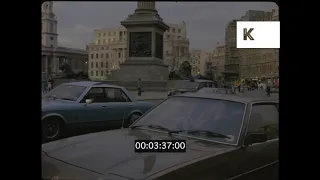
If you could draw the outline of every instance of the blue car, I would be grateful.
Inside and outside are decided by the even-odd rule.
[[[151,102],[139,101],[132,97],[124,87],[105,84],[101,82],[83,81],[81,82],[77,82],[65,83],[58,86],[42,98],[42,131],[43,141],[46,142],[59,139],[65,135],[68,131],[79,130],[88,130],[93,131],[102,127],[113,128],[127,127],[137,119],[144,113],[154,106],[156,104]]]

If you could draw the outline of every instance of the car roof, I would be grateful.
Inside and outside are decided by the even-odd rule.
[[[93,86],[106,87],[121,88],[122,88],[122,87],[114,85],[104,83],[104,82],[88,81],[79,81],[75,82],[66,83],[64,84],[68,85],[82,86],[87,87]]]
[[[197,79],[193,79],[195,80],[175,80],[177,81],[190,82],[215,82],[211,80]]]
[[[237,96],[233,95],[217,94],[196,93],[184,93],[186,94],[181,94],[173,96],[174,97],[186,97],[197,98],[201,98],[214,99],[231,101],[245,103],[263,102],[274,102],[278,103],[278,100],[266,98],[257,98],[253,97]]]
[[[222,88],[208,87],[204,87],[201,89],[208,90],[217,90],[215,89],[222,90],[230,90],[232,89]]]

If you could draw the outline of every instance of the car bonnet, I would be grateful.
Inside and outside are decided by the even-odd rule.
[[[71,164],[105,174],[110,173],[134,179],[139,179],[151,176],[157,173],[182,164],[192,160],[200,159],[206,156],[229,151],[235,148],[228,146],[200,140],[178,136],[170,136],[166,133],[135,129],[136,130],[122,129],[115,130],[89,134],[65,139],[49,143],[42,145],[42,150],[49,156]],[[172,140],[174,139],[186,139],[187,143],[187,152],[183,153],[134,153],[134,140]]]

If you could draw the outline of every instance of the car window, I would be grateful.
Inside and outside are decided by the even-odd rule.
[[[71,85],[61,84],[45,95],[45,98],[53,97],[57,99],[63,99],[75,101],[81,96],[86,89],[86,87]]]
[[[208,82],[207,85],[207,87],[213,87],[212,84],[213,83]]]
[[[126,97],[124,93],[123,93],[121,89],[115,88],[106,88],[105,91],[108,103],[109,102],[128,102],[129,100],[127,96]]]
[[[84,98],[83,97],[82,103],[84,103],[86,99],[92,99],[92,103],[100,103],[107,102],[103,88],[99,87],[92,87],[88,92]]]
[[[252,107],[251,113],[248,130],[248,133],[254,133],[261,132],[266,134],[268,140],[278,138],[278,130],[279,116],[279,112],[277,108],[276,109],[276,104],[257,104]]]

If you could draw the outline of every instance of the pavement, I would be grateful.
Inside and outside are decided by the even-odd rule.
[[[160,101],[166,98],[167,98],[167,92],[159,92],[155,91],[149,92],[142,92],[141,96],[138,96],[138,92],[136,91],[129,91],[130,95],[134,97],[136,97],[137,100],[156,101]],[[263,90],[255,90],[253,91],[246,91],[243,93],[238,93],[240,92],[236,93],[241,96],[259,97],[266,97],[266,92]],[[279,98],[279,94],[277,93],[271,93],[271,97],[269,98]]]
[[[137,91],[130,91],[131,95],[135,97],[139,100],[143,100],[152,101],[162,100],[166,98],[167,96],[167,92],[142,92],[141,96],[139,96],[137,95]],[[266,96],[266,92],[263,90],[256,90],[252,91],[246,91],[242,93],[237,92],[238,95],[241,96],[246,96],[258,98],[265,98]],[[271,94],[270,98],[274,99],[278,99],[279,98],[279,94],[277,93],[271,93]]]
[[[131,96],[136,97],[137,100],[162,100],[166,98],[167,98],[167,92],[158,92],[154,91],[150,92],[142,92],[140,97],[139,95],[138,97],[138,92],[136,91],[129,91]]]

